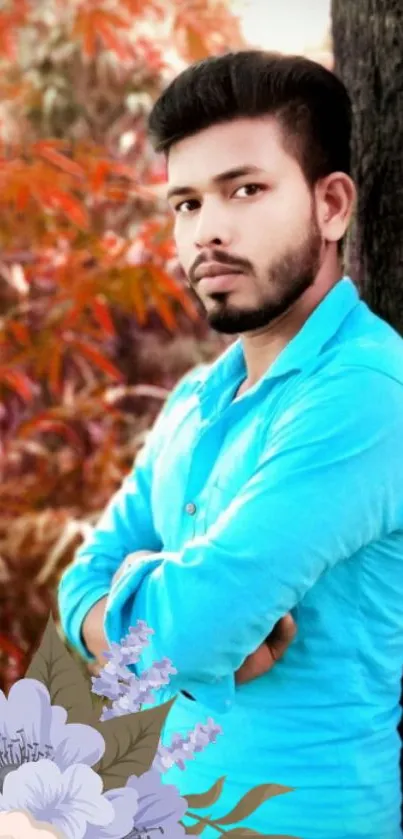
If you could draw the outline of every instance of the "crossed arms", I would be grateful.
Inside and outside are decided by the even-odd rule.
[[[179,673],[172,680],[172,689],[185,690],[197,698],[228,705],[234,693],[235,675],[250,654],[261,646],[277,622],[295,606],[326,570],[355,554],[362,547],[399,527],[401,520],[401,471],[396,453],[401,443],[403,427],[403,389],[400,383],[384,375],[365,368],[354,367],[335,370],[302,387],[292,406],[275,426],[254,474],[204,536],[188,541],[180,552],[166,553],[153,529],[149,500],[149,483],[152,445],[111,504],[62,581],[60,593],[61,617],[67,636],[85,651],[80,634],[84,617],[96,601],[107,595],[104,630],[109,641],[119,641],[138,618],[144,619],[155,632],[146,651],[144,666],[163,656],[169,657]],[[124,568],[111,587],[111,580],[128,554],[145,549],[154,553],[138,557],[133,566]],[[87,573],[87,585],[83,586],[83,567]]]

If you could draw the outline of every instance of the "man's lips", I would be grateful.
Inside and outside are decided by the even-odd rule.
[[[244,272],[238,268],[220,263],[215,262],[202,264],[197,270],[196,268],[195,277],[198,281],[197,290],[207,293],[230,291],[234,284],[234,280]]]
[[[195,280],[200,280],[204,278],[216,277],[218,276],[244,273],[239,268],[221,263],[214,262],[206,263],[199,266],[194,273]]]
[[[204,276],[199,282],[197,288],[198,292],[211,293],[224,292],[233,290],[241,273],[240,271],[235,273],[220,274],[216,276]]]

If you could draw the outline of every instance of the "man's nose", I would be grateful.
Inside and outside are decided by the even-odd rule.
[[[195,233],[195,244],[197,248],[204,249],[212,245],[217,246],[227,247],[231,244],[232,238],[232,233],[230,229],[229,221],[223,209],[215,206],[205,204],[201,209],[199,214],[197,227]]]

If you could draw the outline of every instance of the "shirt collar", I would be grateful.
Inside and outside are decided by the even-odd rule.
[[[264,381],[283,376],[294,371],[301,371],[310,361],[319,356],[325,344],[332,339],[347,316],[359,302],[359,294],[351,279],[347,275],[336,283],[316,308],[296,335],[287,345],[261,379],[259,385]],[[227,389],[228,385],[244,378],[247,374],[242,341],[240,337],[208,368],[207,375],[201,371],[200,376],[196,378],[202,397],[206,389]]]

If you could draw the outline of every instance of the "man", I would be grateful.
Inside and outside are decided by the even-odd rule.
[[[165,154],[179,260],[215,331],[240,336],[214,364],[201,366],[182,379],[166,404],[135,466],[61,581],[60,611],[66,635],[84,655],[100,653],[108,640],[117,642],[140,617],[156,632],[142,665],[166,655],[178,670],[171,687],[180,694],[169,717],[166,732],[186,731],[211,713],[224,734],[182,772],[172,769],[165,778],[185,792],[204,791],[222,775],[228,776],[223,797],[209,811],[213,818],[226,812],[254,785],[276,781],[296,790],[266,802],[246,823],[259,832],[319,839],[396,839],[401,836],[398,721],[403,639],[402,614],[403,590],[403,341],[361,301],[351,279],[341,276],[340,247],[352,214],[356,191],[350,175],[351,106],[345,88],[332,73],[310,60],[247,50],[196,63],[179,75],[156,102],[149,124],[156,148]],[[271,647],[274,632],[280,640],[280,655]],[[281,658],[297,623],[297,635]]]

